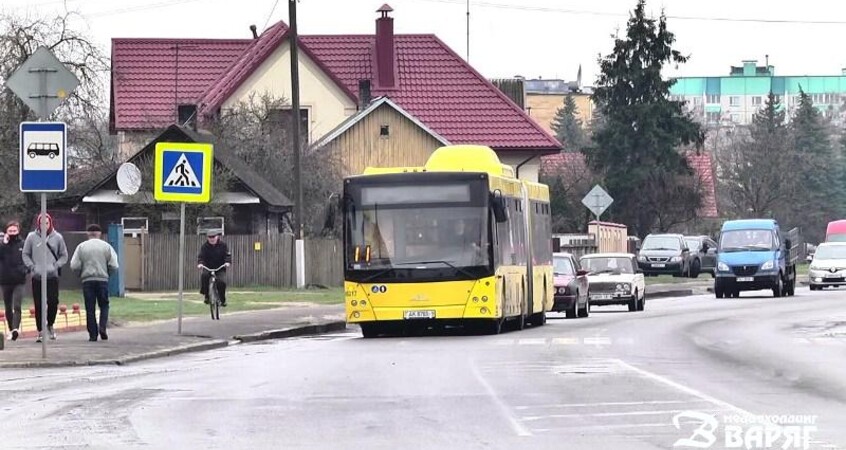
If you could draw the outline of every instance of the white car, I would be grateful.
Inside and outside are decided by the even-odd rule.
[[[833,287],[846,286],[846,242],[827,242],[821,244],[817,247],[812,261],[809,268],[810,290],[820,290],[826,287]]]
[[[627,305],[630,311],[643,311],[645,306],[645,286],[644,275],[638,269],[636,256],[632,254],[620,253],[586,255],[580,259],[581,267],[588,272],[588,278],[590,297],[590,303],[597,306],[606,305]]]

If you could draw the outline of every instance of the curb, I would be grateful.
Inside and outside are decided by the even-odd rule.
[[[276,330],[271,330],[253,334],[233,336],[234,340],[239,341],[232,344],[227,340],[216,339],[212,341],[189,344],[130,356],[124,358],[114,359],[76,361],[38,361],[16,362],[0,362],[0,368],[20,369],[31,368],[50,368],[104,365],[116,365],[121,366],[136,362],[152,359],[161,358],[182,354],[223,348],[227,346],[273,339],[288,338],[346,330],[346,321],[333,321],[328,323],[300,326]]]
[[[232,338],[243,343],[248,343],[266,340],[286,338],[302,336],[306,335],[319,334],[330,332],[341,331],[346,329],[346,321],[334,321],[323,324],[287,328],[283,329],[266,331],[258,333],[243,335],[237,335]]]
[[[665,298],[678,297],[682,297],[695,295],[694,289],[678,289],[676,290],[663,291],[652,293],[646,292],[647,300],[652,299]]]

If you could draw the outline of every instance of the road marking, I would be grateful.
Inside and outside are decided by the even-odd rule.
[[[552,344],[555,345],[574,345],[579,343],[579,342],[578,338],[553,338],[552,340]]]
[[[604,425],[591,425],[567,427],[541,428],[534,428],[531,430],[538,432],[558,431],[569,430],[593,430],[614,429],[637,428],[655,428],[672,427],[672,423],[643,423],[641,424],[626,424]],[[652,437],[650,434],[648,437]]]
[[[490,397],[502,414],[510,424],[515,433],[519,436],[532,436],[532,434],[511,412],[506,404],[500,398],[494,389],[479,371],[475,363],[471,364],[473,374],[486,391]]]
[[[639,374],[654,381],[661,383],[713,404],[746,416],[752,416],[752,413],[732,404],[716,398],[694,389],[676,382],[657,374],[638,368],[619,359],[614,359],[613,361],[623,367]]]
[[[518,339],[518,345],[544,345],[547,343],[546,339],[542,338],[526,338],[522,339]]]
[[[674,409],[672,410],[654,410],[636,411],[618,412],[596,413],[584,413],[562,414],[554,414],[539,416],[527,416],[522,418],[523,421],[533,421],[551,419],[571,418],[590,417],[612,417],[635,416],[660,415],[667,414],[677,414],[688,410],[684,409]],[[699,412],[714,413],[724,411],[724,409],[713,409],[709,410],[698,410]]]
[[[584,345],[594,345],[596,346],[609,345],[613,344],[611,338],[605,337],[590,337],[588,338],[584,338]]]
[[[649,405],[678,404],[684,404],[700,402],[705,402],[705,400],[696,398],[698,399],[682,400],[665,400],[649,401],[627,402],[607,402],[585,403],[557,404],[536,405],[520,406],[514,408],[518,410],[523,410],[535,408],[560,408],[604,406],[626,406]]]

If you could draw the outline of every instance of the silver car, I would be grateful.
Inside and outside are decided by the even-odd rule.
[[[810,290],[820,290],[826,287],[833,287],[846,286],[846,242],[827,242],[819,245],[816,249],[813,260],[810,265],[809,270]]]

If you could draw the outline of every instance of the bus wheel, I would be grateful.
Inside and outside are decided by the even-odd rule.
[[[499,335],[502,331],[502,326],[505,318],[500,318],[487,323],[485,327],[486,334],[495,335]]]
[[[363,338],[373,338],[377,337],[382,332],[382,328],[379,324],[373,323],[360,323]]]
[[[535,314],[531,316],[531,325],[534,326],[542,326],[546,324],[546,315],[545,311],[542,311],[542,312]]]

